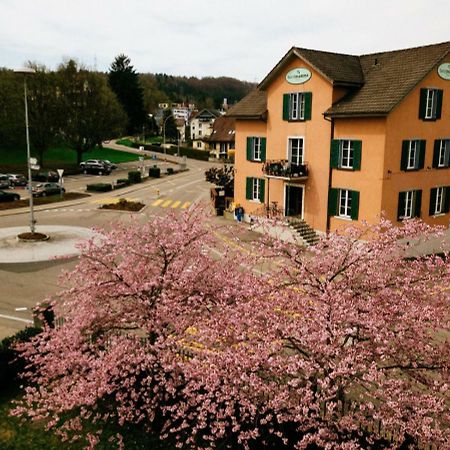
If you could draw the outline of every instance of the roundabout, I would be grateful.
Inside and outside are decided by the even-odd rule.
[[[42,240],[33,240],[19,239],[18,236],[27,232],[29,227],[13,227],[0,229],[0,264],[16,264],[38,262],[49,261],[61,258],[69,258],[76,257],[81,253],[78,247],[80,243],[89,239],[99,237],[98,233],[88,228],[71,226],[58,226],[47,225],[38,227],[38,231],[43,235],[48,236],[48,239]]]

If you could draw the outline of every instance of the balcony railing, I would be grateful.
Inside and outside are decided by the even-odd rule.
[[[287,179],[291,180],[294,179],[306,179],[308,176],[308,166],[306,163],[302,164],[294,164],[286,160],[269,160],[271,161],[266,161],[263,167],[263,173],[268,177]]]

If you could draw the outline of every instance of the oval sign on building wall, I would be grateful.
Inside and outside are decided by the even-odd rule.
[[[286,80],[291,84],[301,84],[306,82],[310,79],[312,75],[310,71],[308,69],[304,68],[297,68],[290,70],[286,75]]]
[[[440,77],[446,80],[450,80],[450,63],[442,63],[438,68],[438,73]]]

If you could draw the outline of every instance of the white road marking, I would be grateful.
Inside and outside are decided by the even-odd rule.
[[[10,320],[22,322],[30,324],[34,323],[33,321],[28,319],[24,319],[19,317],[12,316],[0,314],[0,318],[2,318]]]

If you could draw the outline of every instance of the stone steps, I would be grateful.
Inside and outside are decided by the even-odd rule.
[[[294,219],[290,221],[290,227],[297,232],[302,239],[310,246],[315,244],[319,241],[319,237],[315,231],[302,219]]]

